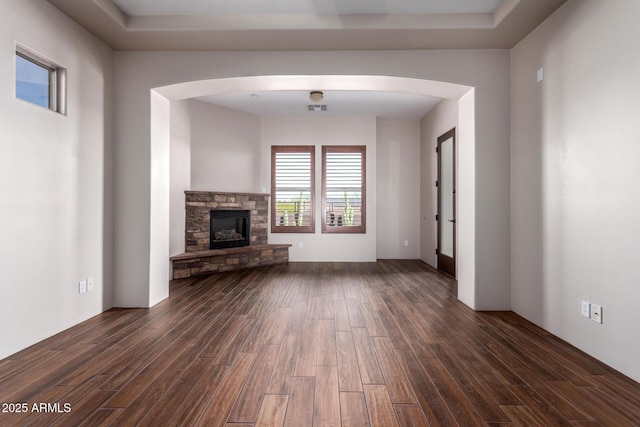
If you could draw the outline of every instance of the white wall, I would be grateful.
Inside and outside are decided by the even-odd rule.
[[[169,231],[170,235],[170,255],[182,254],[185,249],[185,190],[244,192],[262,192],[260,180],[262,148],[261,143],[261,126],[260,119],[253,115],[195,100],[171,101],[170,125],[171,149],[170,209],[171,215]]]
[[[289,243],[293,244],[289,252],[291,261],[314,261],[375,262],[376,256],[376,117],[345,117],[328,116],[324,117],[283,117],[262,119],[262,142],[263,146],[262,173],[262,186],[270,193],[270,154],[272,145],[315,145],[315,179],[316,198],[315,215],[316,222],[314,234],[273,233],[268,234],[269,243]],[[366,183],[367,187],[366,202],[366,234],[323,234],[321,224],[321,189],[322,145],[366,145]]]
[[[115,80],[119,82],[114,88],[115,106],[115,123],[114,142],[115,146],[114,193],[115,226],[114,233],[114,286],[113,295],[114,305],[118,307],[149,307],[149,298],[150,224],[151,172],[151,92],[149,88],[140,85],[135,77],[131,79],[119,77],[119,53],[115,54]],[[169,246],[169,233],[167,229],[166,245]]]
[[[421,192],[420,173],[420,123],[416,120],[399,120],[377,119],[377,259],[420,259],[420,243],[419,239],[420,219],[420,196]],[[405,239],[409,245],[404,245]]]
[[[169,252],[171,256],[185,252],[185,190],[191,189],[191,116],[189,106],[194,101],[185,100],[171,102],[170,119],[170,231],[170,248]]]
[[[477,114],[474,126],[466,131],[470,152],[474,152],[468,180],[460,179],[460,197],[468,201],[469,212],[459,216],[459,231],[473,233],[462,240],[464,244],[475,246],[465,251],[471,258],[464,260],[470,273],[459,280],[459,292],[465,294],[464,302],[474,308],[487,309],[504,309],[510,307],[509,280],[509,105],[509,50],[440,50],[436,51],[308,52],[116,52],[116,165],[116,200],[115,297],[117,305],[128,306],[148,303],[146,298],[149,281],[149,207],[151,166],[150,162],[150,91],[156,89],[172,100],[205,95],[201,90],[217,79],[239,76],[329,76],[339,75],[362,76],[390,76],[413,79],[419,88],[430,82],[449,82],[456,86],[473,87],[470,106]],[[294,77],[288,87],[304,87],[304,79]],[[461,129],[475,120],[471,119],[458,122]],[[163,244],[169,246],[168,224]],[[433,85],[437,90],[447,85]],[[186,87],[190,93],[180,92]]]
[[[191,122],[191,190],[258,193],[263,191],[260,182],[261,154],[261,125],[259,117],[239,111],[221,107],[199,101],[194,100],[190,102]]]
[[[168,297],[169,290],[167,285],[170,279],[170,267],[166,261],[169,257],[169,245],[165,244],[169,241],[170,209],[170,184],[171,154],[170,150],[171,134],[170,130],[171,124],[170,116],[171,106],[169,101],[153,90],[151,96],[151,149],[150,153],[151,173],[150,210],[151,214],[149,222],[150,249],[149,256],[149,280],[148,305],[152,306]]]
[[[222,191],[255,192],[270,191],[270,145],[313,144],[317,146],[318,194],[321,187],[321,145],[338,145],[360,140],[363,145],[371,145],[372,130],[370,119],[332,118],[328,120],[309,120],[274,118],[260,119],[256,116],[194,100],[173,102],[171,111],[172,165],[172,194],[171,255],[184,252],[184,189]],[[383,227],[378,219],[376,252],[372,251],[371,239],[360,236],[320,236],[320,203],[316,205],[317,235],[291,234],[270,236],[271,243],[294,243],[290,259],[312,261],[333,259],[343,261],[354,259],[372,261],[379,258],[419,259],[419,242],[415,234],[419,226],[419,164],[419,121],[377,120],[376,137],[376,151],[383,150],[384,157],[377,156],[377,165],[371,162],[371,148],[367,154],[369,169],[377,171],[376,186],[368,185],[368,199],[376,190],[377,204],[376,215],[367,214],[369,236],[374,236],[372,219],[383,215],[386,219]],[[340,239],[342,252],[338,254],[332,244]],[[402,245],[404,239],[409,240],[409,246]],[[344,247],[344,241],[352,242]]]
[[[480,148],[476,142],[474,130],[476,129],[476,97],[475,89],[462,96],[458,103],[457,151],[456,214],[456,278],[458,282],[458,298],[474,309],[495,310],[506,310],[510,308],[510,286],[501,281],[489,286],[492,282],[482,280],[478,272],[481,261],[477,255],[481,251],[496,251],[494,255],[503,254],[496,243],[502,241],[498,238],[494,245],[488,245],[487,235],[480,239],[478,228],[483,226],[478,217],[478,191],[468,191],[476,188],[480,183],[476,180],[478,163],[476,152]],[[500,274],[508,273],[510,267],[504,258],[494,256],[493,261],[498,263],[495,267]],[[499,295],[494,301],[488,299],[493,293]],[[499,175],[504,171],[498,168]],[[484,268],[490,268],[490,265],[483,265]],[[472,282],[476,286],[467,286]],[[500,186],[496,190],[500,194]],[[503,211],[496,209],[496,213]]]
[[[3,326],[0,336],[0,359],[91,317],[112,306],[111,285],[113,216],[112,189],[113,157],[112,134],[113,51],[46,2],[33,0],[5,0],[0,3],[0,113],[0,216],[0,322]],[[67,115],[62,115],[15,98],[15,45],[16,41],[67,69]],[[79,295],[78,281],[89,276],[94,278],[95,289]]]
[[[640,255],[640,193],[638,186],[640,179],[640,120],[640,86],[637,81],[640,74],[639,25],[640,3],[635,0],[602,1],[592,0],[570,0],[515,48],[512,57],[512,129],[511,160],[512,304],[516,312],[635,379],[640,381],[640,336],[638,329],[640,318],[637,302],[640,298],[640,270],[637,266]],[[579,314],[582,299],[604,306],[603,325],[595,323]],[[536,70],[543,66],[545,80],[536,83]]]
[[[420,206],[421,223],[420,232],[420,259],[437,269],[437,257],[435,253],[437,246],[437,223],[435,219],[437,212],[437,189],[434,184],[437,179],[437,155],[436,151],[438,137],[450,130],[457,127],[458,119],[458,101],[450,100],[441,100],[420,122]],[[459,168],[455,169],[459,173]]]

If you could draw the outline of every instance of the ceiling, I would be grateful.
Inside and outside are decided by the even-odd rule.
[[[46,0],[117,51],[286,51],[347,50],[488,49],[511,49],[567,0],[347,0],[247,0]],[[260,116],[311,114],[318,115],[369,115],[397,119],[421,119],[441,98],[419,95],[366,91],[325,91],[326,112],[307,112],[309,92],[305,91],[274,91],[255,93],[244,92],[206,96],[195,99]]]
[[[512,48],[516,44],[567,0],[270,0],[238,0],[47,0],[53,5],[118,51],[205,50],[245,51],[268,50],[382,50]]]
[[[225,0],[183,0],[179,1],[171,0],[113,0],[114,4],[128,15],[142,16],[165,15],[201,15],[225,13],[239,14],[256,13],[268,14],[279,13],[326,14],[361,14],[434,13],[493,13],[503,0],[433,0],[429,1],[413,0],[353,0],[340,2],[323,0],[279,0],[267,2],[263,0],[248,0],[233,2]]]
[[[308,91],[278,91],[247,93],[232,93],[199,97],[195,99],[228,108],[245,112],[262,117],[287,116],[306,116],[361,115],[374,116],[390,119],[421,120],[442,98],[421,95],[371,91],[328,91],[324,90],[324,101],[318,103],[310,101]],[[308,105],[321,105],[326,105],[326,111],[308,111]]]

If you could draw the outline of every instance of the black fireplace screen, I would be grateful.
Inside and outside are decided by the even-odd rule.
[[[210,210],[210,249],[217,249],[247,246],[250,244],[250,210]]]

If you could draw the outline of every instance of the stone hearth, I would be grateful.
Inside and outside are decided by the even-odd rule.
[[[171,257],[174,279],[190,277],[194,275],[226,271],[277,264],[286,264],[288,260],[288,252],[289,244],[271,245],[267,244],[268,216],[268,202],[269,194],[255,193],[240,193],[193,191],[185,191],[186,222],[185,227],[185,247],[186,253]],[[210,210],[250,210],[250,242],[249,246],[227,249],[209,249],[210,241]]]

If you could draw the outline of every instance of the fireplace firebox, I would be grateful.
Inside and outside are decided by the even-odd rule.
[[[210,210],[210,249],[218,249],[248,246],[250,245],[250,210]]]

